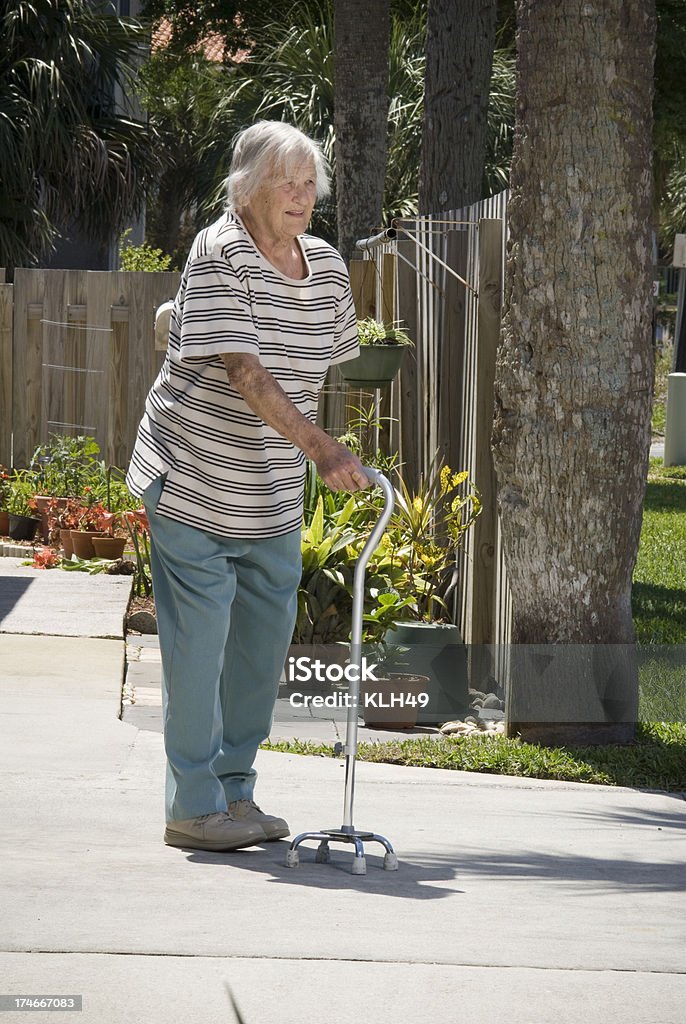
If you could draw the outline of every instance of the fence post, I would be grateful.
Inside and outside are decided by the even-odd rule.
[[[13,464],[19,468],[27,467],[40,436],[42,405],[43,347],[42,343],[43,329],[41,322],[46,271],[23,268],[16,268],[14,276],[13,361]]]
[[[376,318],[376,274],[377,270],[375,260],[371,259],[354,258],[350,261],[349,272],[352,293],[358,319],[364,319],[368,317]]]
[[[494,385],[496,353],[499,339],[502,298],[503,268],[503,225],[500,219],[480,219],[479,224],[478,250],[479,282],[478,286],[476,399],[475,408],[475,456],[473,475],[482,500],[482,512],[474,525],[473,552],[471,645],[494,644],[497,595],[497,567],[496,554],[497,532],[496,482],[491,451],[491,439],[494,411]],[[478,657],[472,664],[472,685],[477,687],[485,667]]]
[[[380,255],[381,279],[378,294],[379,309],[377,319],[386,324],[393,324],[396,320],[396,278],[397,256],[393,253],[386,252]],[[394,392],[398,389],[397,381],[375,393],[376,415],[382,421],[382,427],[376,434],[377,446],[388,456],[395,454],[398,446],[393,446],[391,429],[393,416]],[[404,359],[408,358],[406,352]]]
[[[397,256],[392,253],[383,253],[381,261],[381,307],[379,319],[388,324],[392,324],[395,320],[396,299],[395,295],[396,273]]]
[[[0,283],[0,463],[7,466],[11,465],[13,364],[13,346],[12,339],[13,317],[13,284]],[[4,282],[4,270],[0,272]]]
[[[467,467],[463,462],[464,408],[462,400],[465,381],[465,344],[466,290],[464,284],[447,272],[444,277],[445,283],[443,330],[438,356],[439,360],[438,430],[439,448],[444,460],[455,470],[461,470]],[[467,275],[468,235],[466,230],[458,231],[448,231],[446,242],[446,262],[464,279]]]
[[[418,483],[420,462],[420,440],[418,433],[417,360],[419,356],[419,331],[417,274],[415,268],[415,247],[413,242],[402,240],[397,243],[398,258],[397,279],[398,318],[415,344],[414,348],[405,354],[396,387],[399,423],[394,425],[393,436],[398,438],[397,448],[403,470],[403,478],[408,487],[416,487]]]

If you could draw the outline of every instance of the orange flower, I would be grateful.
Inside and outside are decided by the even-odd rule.
[[[115,513],[103,511],[98,516],[97,525],[99,529],[110,533],[115,523],[121,518]]]
[[[39,569],[47,569],[59,566],[61,559],[55,550],[47,547],[43,547],[35,552],[32,567]]]
[[[149,523],[146,511],[144,507],[139,508],[141,509],[126,512],[126,516],[132,528],[137,529],[141,529],[149,532]]]

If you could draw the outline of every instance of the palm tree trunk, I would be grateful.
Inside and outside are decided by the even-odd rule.
[[[335,108],[334,112],[338,237],[338,248],[348,263],[357,238],[368,236],[381,224],[387,149],[388,93],[388,49],[390,30],[389,0],[334,0],[335,61]]]
[[[628,740],[634,732],[638,685],[632,645],[631,580],[638,547],[648,458],[653,371],[651,277],[651,104],[655,21],[654,0],[604,0],[603,4],[580,5],[569,0],[518,0],[518,102],[511,183],[510,242],[506,279],[506,311],[496,373],[496,410],[493,440],[506,561],[513,594],[514,642],[519,645],[511,694],[510,727],[535,739]]]
[[[422,159],[419,194],[419,211],[427,214],[459,209],[481,199],[487,135],[487,115],[497,16],[497,0],[429,0],[427,20],[424,120],[422,140]]]

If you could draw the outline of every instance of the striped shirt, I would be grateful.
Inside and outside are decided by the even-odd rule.
[[[329,366],[355,357],[359,352],[355,312],[346,268],[339,254],[326,242],[305,234],[298,239],[307,266],[304,280],[289,279],[262,256],[236,213],[229,212],[195,238],[171,313],[169,341],[165,362],[149,393],[127,475],[128,488],[138,497],[161,474],[167,475],[157,514],[222,536],[248,538],[281,536],[301,527],[305,457],[299,449],[256,416],[230,382],[221,353],[254,353],[304,416],[315,422],[318,396]]]

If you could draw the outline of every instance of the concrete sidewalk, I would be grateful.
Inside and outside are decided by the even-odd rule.
[[[356,823],[390,837],[401,859],[398,873],[383,872],[381,856],[369,845],[366,876],[350,875],[350,850],[333,846],[330,865],[314,864],[314,847],[304,848],[299,869],[284,867],[287,840],[227,855],[167,849],[161,841],[164,755],[159,731],[118,720],[125,640],[5,633],[0,634],[2,701],[0,717],[0,805],[3,823],[2,910],[0,923],[0,993],[84,996],[81,1015],[35,1012],[31,1021],[77,1020],[94,1024],[233,1021],[225,986],[230,988],[248,1024],[286,1024],[328,1017],[345,1024],[373,1015],[409,1022],[461,1021],[465,1024],[682,1024],[686,1002],[686,803],[680,796],[362,763],[357,766]],[[341,760],[259,752],[259,799],[299,831],[341,824],[344,773]],[[0,1022],[25,1021],[24,1013],[6,1012]]]

